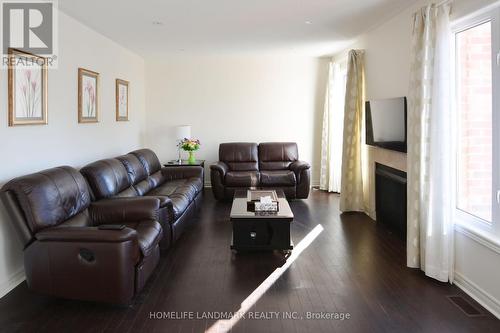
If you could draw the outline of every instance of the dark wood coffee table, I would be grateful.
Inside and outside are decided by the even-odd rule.
[[[294,215],[282,190],[275,190],[278,196],[279,206],[279,211],[275,213],[266,213],[252,212],[247,210],[247,190],[236,190],[234,197],[230,217],[233,227],[233,231],[231,249],[238,251],[267,250],[279,250],[288,253],[293,249],[293,245],[290,234],[290,225],[293,221]]]

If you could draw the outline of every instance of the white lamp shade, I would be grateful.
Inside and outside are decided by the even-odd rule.
[[[180,125],[182,126],[177,126],[175,129],[175,138],[178,140],[182,140],[185,138],[191,138],[191,126],[189,125]]]

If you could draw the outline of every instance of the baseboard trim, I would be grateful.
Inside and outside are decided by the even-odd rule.
[[[454,284],[489,311],[496,317],[500,320],[500,301],[485,291],[475,283],[471,281],[460,273],[455,271],[454,276]]]
[[[25,280],[25,273],[24,268],[21,268],[18,272],[14,273],[7,281],[3,282],[0,286],[0,298],[1,298],[7,294],[17,286]]]

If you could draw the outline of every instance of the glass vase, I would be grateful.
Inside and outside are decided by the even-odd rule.
[[[188,160],[188,164],[194,164],[196,163],[196,159],[194,153],[194,151],[189,151],[189,156],[187,162]]]

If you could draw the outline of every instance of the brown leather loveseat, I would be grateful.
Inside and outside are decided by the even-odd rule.
[[[215,197],[219,200],[227,200],[233,198],[235,190],[250,188],[265,188],[282,189],[288,199],[303,199],[308,197],[310,189],[310,164],[298,160],[298,148],[296,143],[289,142],[249,143],[239,142],[235,143],[224,143],[219,145],[219,162],[210,166],[212,189]]]

